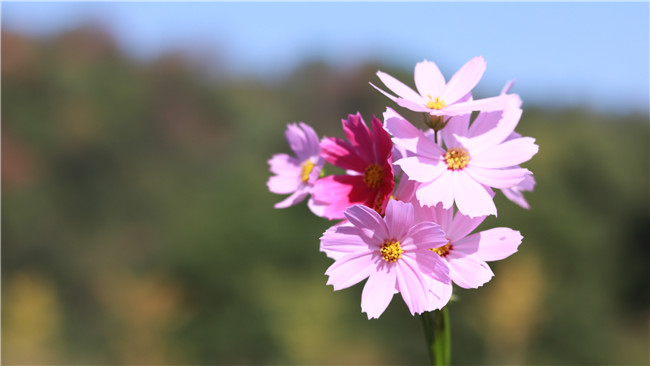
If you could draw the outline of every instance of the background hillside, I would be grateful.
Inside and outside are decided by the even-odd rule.
[[[335,293],[326,284],[325,270],[332,262],[318,251],[319,237],[331,223],[311,215],[304,205],[276,211],[272,205],[283,197],[267,192],[268,160],[273,153],[289,151],[283,132],[287,122],[305,121],[321,135],[341,136],[340,119],[359,110],[366,119],[381,115],[390,101],[368,85],[379,68],[407,81],[412,72],[370,63],[342,70],[317,61],[302,65],[287,77],[272,83],[208,73],[180,54],[170,54],[147,63],[133,61],[122,54],[107,35],[94,28],[80,28],[40,42],[11,32],[2,31],[2,363],[11,364],[421,364],[428,362],[420,323],[397,297],[379,320],[368,321],[360,309],[361,286]],[[479,290],[457,291],[460,301],[451,305],[454,364],[649,364],[649,309],[649,116],[635,114],[600,114],[587,110],[560,110],[525,103],[518,132],[536,138],[541,151],[525,166],[534,172],[538,185],[527,197],[533,209],[525,211],[498,195],[499,218],[489,218],[482,227],[508,226],[521,231],[525,239],[517,255],[491,266],[497,276]]]

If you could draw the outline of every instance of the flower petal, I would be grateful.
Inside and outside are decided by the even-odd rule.
[[[444,151],[420,130],[415,127],[408,121],[388,107],[384,115],[384,125],[386,129],[393,137],[393,143],[413,153],[423,156],[434,156],[438,157],[444,155]]]
[[[328,277],[327,285],[332,285],[335,291],[349,287],[361,281],[373,273],[374,269],[376,266],[372,261],[373,255],[369,252],[355,252],[340,257],[327,269],[325,273]]]
[[[516,106],[514,102],[511,102],[508,108],[503,111],[481,112],[472,124],[467,135],[472,138],[473,154],[477,154],[490,147],[495,146],[504,141],[511,135],[518,123],[522,114],[522,110]]]
[[[366,239],[365,237],[358,228],[349,223],[346,223],[341,225],[336,225],[326,230],[320,240],[320,251],[324,252],[329,257],[335,259],[343,255],[356,252],[371,251],[371,245],[370,240]]]
[[[423,98],[411,88],[406,85],[388,74],[387,74],[378,70],[377,75],[384,84],[392,91],[400,97],[404,99],[409,100],[415,103],[422,104],[426,104]]]
[[[343,119],[342,122],[343,130],[345,135],[353,149],[354,153],[360,157],[365,163],[364,167],[375,161],[373,157],[373,140],[369,128],[365,123],[360,113],[354,114],[356,115],[350,114],[347,119]],[[344,169],[348,169],[343,167],[342,167]]]
[[[425,60],[416,64],[414,74],[415,84],[418,91],[421,96],[430,96],[433,98],[440,97],[446,85],[444,77],[435,63]]]
[[[412,204],[394,200],[390,200],[387,205],[384,219],[389,233],[392,238],[401,241],[406,235],[413,224],[414,216]]]
[[[412,315],[421,313],[429,307],[427,303],[428,295],[428,281],[424,281],[421,274],[419,276],[420,269],[415,260],[406,256],[403,256],[398,264],[396,274],[398,287],[403,299],[410,311]]]
[[[475,180],[480,183],[492,187],[502,189],[514,187],[518,185],[529,173],[529,170],[523,168],[501,169],[489,169],[472,166],[468,166],[464,171],[468,174]]]
[[[282,201],[275,204],[274,208],[278,209],[285,208],[292,206],[304,200],[308,196],[309,192],[309,186],[303,184],[294,192],[288,197]]]
[[[442,99],[449,105],[457,101],[469,92],[477,85],[486,69],[486,64],[483,57],[475,57],[469,61],[455,73],[447,84],[443,94]]]
[[[406,236],[409,240],[405,240],[405,246],[412,246],[418,250],[425,250],[442,246],[446,244],[448,240],[446,239],[445,234],[442,229],[437,223],[431,222],[419,222],[410,228]]]
[[[467,256],[460,253],[455,253],[452,249],[446,257],[450,270],[450,276],[453,282],[457,285],[464,288],[478,288],[490,280],[494,275],[492,271],[485,262],[472,256]]]
[[[365,168],[369,165],[369,161],[358,155],[356,149],[351,144],[344,140],[339,138],[325,138],[320,142],[321,152],[321,156],[329,163],[345,170],[351,170],[359,172],[363,172]]]
[[[448,238],[454,243],[461,239],[465,237],[480,225],[484,221],[487,216],[477,216],[473,218],[463,214],[458,211],[453,218],[450,224],[445,231]]]
[[[432,160],[428,158],[419,156],[413,156],[398,160],[394,163],[399,166],[408,177],[408,179],[423,183],[430,182],[435,180],[448,171],[446,164],[439,160]]]
[[[384,240],[389,239],[390,233],[384,220],[377,212],[370,208],[362,205],[353,205],[346,210],[344,214],[347,219],[355,226],[360,229],[361,232],[369,238],[374,238],[379,246]]]
[[[452,186],[454,178],[452,177],[453,173],[445,169],[444,171],[436,180],[421,184],[416,192],[416,196],[421,206],[434,206],[440,202],[441,202],[444,208],[448,208],[452,206],[454,199],[453,188]]]
[[[467,147],[470,152],[471,158],[470,165],[486,168],[506,168],[521,164],[527,161],[538,152],[539,147],[535,143],[535,139],[527,137],[520,138],[509,140],[498,145],[482,151],[480,154],[473,154],[471,148]],[[459,140],[465,146],[473,143],[459,136]]]
[[[395,292],[396,280],[396,272],[392,266],[391,270],[383,270],[381,269],[371,273],[363,289],[361,303],[361,307],[363,312],[367,313],[369,319],[374,318],[378,318],[385,310],[388,306]],[[384,268],[388,267],[387,264]]]
[[[488,215],[496,215],[497,211],[493,201],[492,196],[486,187],[477,182],[464,171],[459,171],[454,176],[454,180],[450,183],[453,191],[453,196],[459,211],[463,214],[473,217]]]
[[[485,261],[492,261],[501,260],[515,253],[523,238],[519,232],[505,227],[499,227],[476,233],[471,235],[463,239],[453,242],[454,250],[465,254],[469,254],[478,259]]]

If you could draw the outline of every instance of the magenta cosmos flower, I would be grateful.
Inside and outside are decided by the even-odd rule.
[[[490,187],[501,189],[516,187],[529,174],[528,170],[515,166],[530,159],[538,150],[538,146],[534,144],[534,139],[526,137],[504,141],[511,133],[518,122],[521,112],[514,99],[510,107],[503,111],[479,114],[477,118],[496,119],[493,129],[471,137],[459,135],[455,133],[465,129],[463,119],[469,123],[469,115],[458,117],[456,122],[451,122],[441,131],[446,150],[433,140],[433,136],[424,133],[389,108],[384,115],[386,128],[393,136],[393,142],[407,150],[411,156],[395,161],[409,178],[420,183],[415,195],[422,206],[434,206],[441,202],[446,210],[455,202],[460,212],[471,217],[497,214],[496,207],[492,199],[493,193]]]
[[[450,116],[466,114],[475,111],[489,111],[503,109],[504,104],[514,96],[502,94],[496,97],[475,100],[471,100],[471,91],[480,80],[486,68],[486,63],[482,57],[475,57],[458,70],[447,83],[435,63],[425,60],[416,64],[414,75],[416,91],[393,77],[381,71],[376,72],[379,78],[397,97],[388,93],[372,84],[371,85],[402,107],[419,112],[425,112],[435,116]]]
[[[477,288],[490,280],[495,275],[486,262],[504,259],[516,252],[522,240],[521,234],[517,231],[503,227],[494,228],[469,235],[472,231],[482,223],[486,216],[481,216],[473,218],[458,213],[454,216],[454,208],[444,209],[441,204],[433,208],[424,207],[414,204],[416,220],[437,222],[443,230],[448,241],[444,246],[432,249],[436,253],[448,264],[451,280],[457,285],[464,288]]]
[[[336,261],[324,273],[329,277],[327,284],[333,286],[335,291],[349,287],[367,278],[362,294],[361,309],[371,318],[378,318],[386,309],[395,293],[399,292],[412,314],[439,309],[445,305],[435,293],[431,291],[433,281],[441,287],[451,286],[447,268],[442,258],[429,249],[444,246],[447,240],[439,226],[432,222],[414,223],[414,207],[409,203],[389,200],[384,217],[366,206],[355,205],[347,209],[345,213],[348,223],[330,228],[321,236],[321,250]]]
[[[344,133],[349,142],[338,138],[324,138],[321,143],[321,155],[328,162],[345,170],[349,174],[328,176],[317,181],[314,185],[312,192],[312,197],[317,204],[323,207],[323,216],[332,219],[341,219],[345,210],[353,204],[362,204],[380,211],[384,204],[385,199],[391,194],[394,186],[392,162],[392,144],[390,136],[384,129],[381,122],[376,117],[371,118],[372,132],[365,124],[360,114],[350,115],[347,120],[342,120]]]
[[[285,134],[291,149],[295,153],[295,157],[285,154],[275,154],[269,161],[270,171],[276,175],[270,177],[266,185],[272,193],[281,194],[290,194],[290,196],[275,205],[274,208],[285,208],[299,203],[308,196],[314,183],[318,178],[324,162],[320,154],[320,146],[318,136],[310,126],[302,122],[298,124],[288,124]],[[313,203],[310,198],[310,208]]]

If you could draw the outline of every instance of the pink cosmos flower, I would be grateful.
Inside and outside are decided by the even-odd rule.
[[[438,309],[446,305],[430,289],[433,282],[439,287],[452,287],[443,259],[429,249],[443,247],[447,242],[439,226],[432,222],[414,223],[414,215],[413,206],[409,203],[389,200],[384,217],[366,206],[355,205],[347,209],[345,213],[348,223],[330,228],[321,236],[321,250],[336,261],[324,273],[329,277],[327,284],[333,286],[335,291],[349,287],[367,278],[362,294],[361,305],[362,311],[367,313],[368,318],[378,318],[385,310],[396,292],[400,292],[406,304],[412,314]]]
[[[454,208],[444,209],[441,204],[432,208],[424,207],[414,204],[416,221],[430,221],[438,223],[445,233],[448,242],[444,246],[431,249],[447,262],[450,272],[450,278],[457,285],[464,288],[476,288],[488,282],[494,275],[492,271],[486,262],[500,260],[505,258],[515,253],[522,240],[521,234],[517,231],[503,227],[494,228],[469,235],[487,216],[480,216],[473,218],[458,213],[454,216]]]
[[[376,72],[379,78],[397,97],[386,92],[371,83],[371,85],[402,107],[419,112],[426,112],[433,116],[452,116],[466,114],[475,111],[490,111],[502,109],[513,96],[503,94],[496,97],[475,100],[471,100],[471,91],[480,80],[486,68],[486,63],[482,57],[475,57],[458,70],[447,83],[435,63],[425,60],[416,64],[414,76],[417,92],[393,77],[381,71]]]
[[[389,135],[384,129],[381,122],[376,117],[372,118],[372,132],[365,124],[360,114],[350,115],[347,120],[342,120],[344,132],[349,142],[338,138],[324,138],[321,143],[321,155],[328,162],[345,170],[349,174],[327,176],[317,181],[314,185],[312,192],[312,196],[315,202],[323,208],[323,216],[332,219],[340,219],[344,217],[343,213],[346,209],[354,204],[362,204],[380,211],[385,200],[392,192],[394,185],[392,162],[392,143]]]
[[[270,177],[266,184],[271,193],[282,194],[292,194],[274,206],[276,208],[285,208],[296,204],[304,200],[309,194],[314,183],[318,178],[321,170],[325,162],[320,155],[320,146],[318,136],[310,126],[302,122],[298,124],[288,124],[285,134],[287,140],[296,157],[285,154],[276,154],[269,160],[270,170],[275,175]],[[310,198],[310,208],[313,203]]]
[[[393,142],[407,150],[412,155],[395,162],[410,179],[421,183],[415,195],[422,206],[434,206],[441,202],[446,210],[455,202],[460,212],[471,217],[496,214],[496,207],[492,199],[492,188],[505,189],[515,187],[529,174],[528,170],[515,166],[528,160],[538,152],[538,146],[534,144],[534,139],[526,137],[504,141],[513,131],[520,118],[521,110],[517,104],[518,99],[512,99],[510,106],[503,111],[480,113],[476,119],[485,118],[494,128],[474,134],[458,135],[463,131],[468,131],[469,115],[452,117],[453,123],[449,123],[441,132],[446,150],[436,143],[431,135],[426,135],[390,108],[384,113],[385,127],[393,136]]]

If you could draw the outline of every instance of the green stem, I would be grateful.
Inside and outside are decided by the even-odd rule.
[[[428,348],[428,350],[432,365],[439,366],[450,366],[451,344],[451,339],[448,310],[446,306],[441,309],[434,312],[424,312],[421,316]]]

